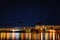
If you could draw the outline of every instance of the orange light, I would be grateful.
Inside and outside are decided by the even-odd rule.
[[[43,30],[42,27],[41,30]]]
[[[54,30],[48,30],[51,32],[57,32]]]
[[[53,32],[56,32],[54,29]]]
[[[48,30],[51,32],[53,32],[53,30]]]

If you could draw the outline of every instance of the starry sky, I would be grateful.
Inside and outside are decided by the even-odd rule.
[[[18,22],[21,21],[22,21],[24,25],[29,26],[29,25],[33,25],[37,22],[43,22],[43,24],[52,24],[57,25],[55,24],[60,24],[60,9],[59,2],[58,2],[55,0],[49,0],[51,1],[45,0],[46,1],[42,0],[38,1],[37,0],[31,1],[33,0],[21,0],[23,1],[15,0],[11,1],[13,0],[1,0],[0,3],[0,24],[10,24],[21,25],[23,25]]]

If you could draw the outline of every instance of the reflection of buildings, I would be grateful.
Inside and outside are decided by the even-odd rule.
[[[60,26],[59,25],[55,26],[51,25],[43,25],[41,26],[37,25],[34,27],[28,27],[24,28],[26,27],[20,28],[1,28],[0,31],[0,39],[14,39],[18,40],[16,39],[22,40],[23,38],[23,40],[27,39],[28,40],[28,39],[33,40],[46,40],[44,39],[49,40],[59,40],[60,36],[60,28],[59,30]]]

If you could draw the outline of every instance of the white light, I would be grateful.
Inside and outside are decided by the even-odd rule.
[[[15,31],[20,31],[18,30],[12,30]]]
[[[12,33],[12,39],[15,39],[16,35],[16,33]]]
[[[41,40],[43,40],[43,33],[41,31]]]
[[[14,30],[10,30],[14,32],[14,31],[18,31],[20,30],[16,30],[12,29]]]

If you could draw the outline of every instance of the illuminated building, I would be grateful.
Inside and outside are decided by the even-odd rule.
[[[40,25],[42,26],[37,25],[34,27],[29,27],[17,28],[0,28],[0,39],[6,39],[6,40],[10,39],[14,40],[12,39],[16,40],[14,39],[18,40],[16,39],[21,40],[59,40],[60,38],[60,25],[54,25],[56,26],[52,25]]]

